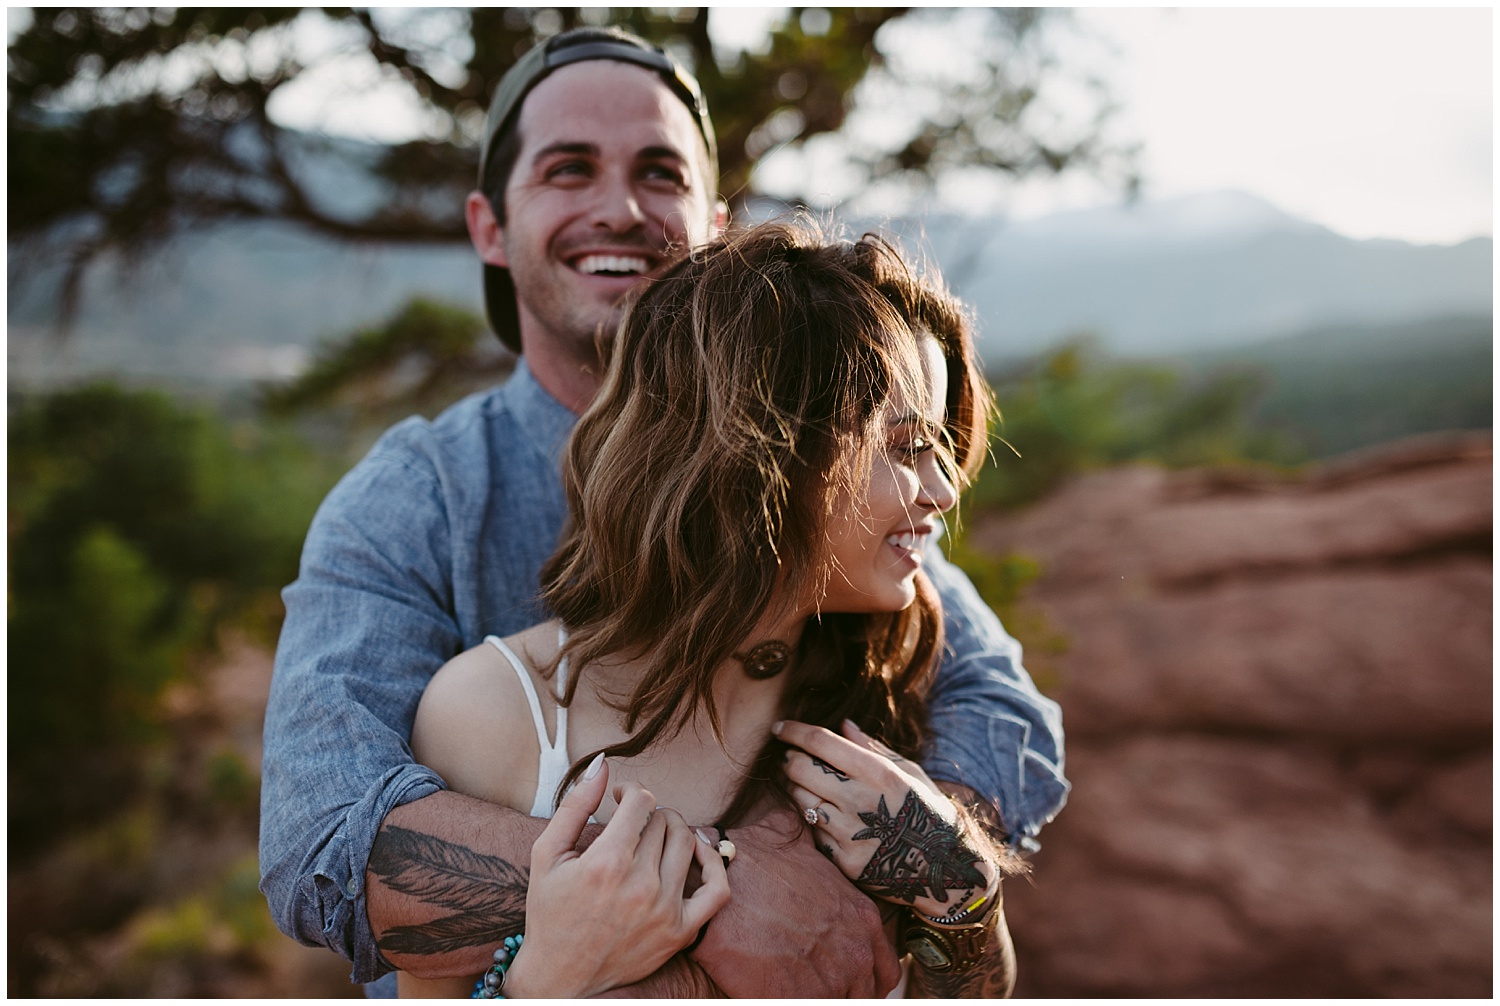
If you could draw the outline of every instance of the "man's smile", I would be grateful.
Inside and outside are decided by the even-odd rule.
[[[597,275],[631,277],[644,274],[652,268],[652,263],[646,258],[637,254],[607,254],[591,253],[574,258],[570,263],[573,269],[586,275]]]

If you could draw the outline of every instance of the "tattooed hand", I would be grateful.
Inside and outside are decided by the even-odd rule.
[[[846,720],[842,737],[823,728],[787,720],[772,729],[790,747],[785,766],[792,794],[802,808],[813,810],[814,839],[822,850],[855,884],[875,898],[910,907],[932,918],[958,915],[997,880],[998,868],[987,856],[988,844],[977,841],[960,819],[957,807],[943,794],[917,764],[903,758]]]
[[[677,812],[657,806],[652,794],[633,782],[613,788],[617,809],[597,839],[582,854],[573,850],[589,816],[597,809],[609,784],[608,761],[599,761],[564,798],[551,821],[533,846],[524,943],[506,977],[507,996],[585,997],[645,978],[693,941],[701,927],[729,901],[730,893],[722,860],[704,838],[696,836]],[[690,867],[697,860],[703,883],[689,898],[682,896]]]

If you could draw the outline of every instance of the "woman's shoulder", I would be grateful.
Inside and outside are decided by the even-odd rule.
[[[431,679],[418,705],[412,736],[412,749],[417,760],[436,771],[454,791],[507,805],[525,804],[518,809],[529,810],[535,787],[539,747],[526,690],[510,658],[489,640],[450,659]],[[552,659],[557,648],[555,623],[547,623],[502,640],[522,665],[519,669],[534,685],[541,681],[539,669]]]

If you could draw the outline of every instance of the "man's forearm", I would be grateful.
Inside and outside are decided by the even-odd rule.
[[[395,967],[425,979],[478,975],[490,965],[493,952],[505,937],[523,932],[532,846],[548,821],[449,791],[442,791],[394,809],[385,818],[372,850],[366,875],[369,920],[383,956]],[[721,994],[700,967],[680,955],[647,979],[620,991],[623,996],[646,998],[680,997],[699,998]],[[586,848],[603,828],[592,824],[586,827],[578,847]]]
[[[896,985],[901,971],[875,904],[817,851],[798,814],[779,806],[755,821],[728,831],[738,851],[728,870],[732,900],[709,924],[704,940],[691,956],[729,997],[783,998],[878,997]]]
[[[531,846],[548,822],[446,790],[391,810],[377,835],[367,866],[367,913],[381,953],[390,964],[424,979],[478,974],[490,965],[492,953],[504,938],[523,931]]]
[[[684,954],[677,954],[656,972],[642,981],[605,992],[593,998],[676,998],[689,999],[722,998],[726,995],[714,983],[703,968]]]

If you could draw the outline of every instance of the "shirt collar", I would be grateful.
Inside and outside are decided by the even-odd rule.
[[[531,373],[524,358],[518,360],[512,376],[505,386],[504,391],[508,406],[520,421],[523,429],[534,444],[545,456],[555,462],[560,461],[564,447],[578,417],[539,384]]]

